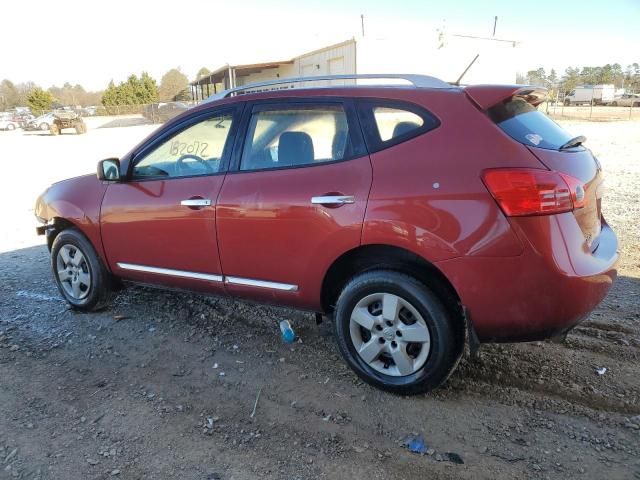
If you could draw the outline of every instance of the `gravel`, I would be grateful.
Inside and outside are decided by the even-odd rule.
[[[310,314],[188,294],[133,287],[119,293],[107,310],[87,315],[71,311],[60,301],[50,273],[47,250],[33,233],[30,211],[36,189],[56,178],[93,170],[96,158],[86,158],[86,151],[102,157],[122,153],[153,126],[91,130],[81,138],[70,135],[55,137],[0,132],[0,145],[4,158],[24,158],[23,151],[32,153],[28,171],[35,176],[34,182],[17,182],[25,170],[9,163],[9,171],[0,180],[0,198],[4,220],[17,222],[0,237],[0,477],[46,479],[72,478],[253,479],[431,478],[436,479],[640,478],[640,383],[637,366],[640,355],[640,201],[640,122],[570,123],[569,130],[588,136],[588,143],[604,167],[609,188],[604,201],[604,214],[621,239],[620,276],[605,302],[561,343],[542,342],[514,345],[486,345],[476,361],[465,357],[445,386],[427,396],[399,397],[378,391],[361,382],[344,364],[334,342],[331,322],[317,325]],[[302,343],[284,344],[277,323],[284,319],[291,321]],[[410,435],[423,437],[429,448],[426,455],[413,455],[402,443]],[[261,391],[255,417],[249,417]]]

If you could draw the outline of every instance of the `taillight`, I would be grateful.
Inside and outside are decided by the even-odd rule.
[[[521,216],[554,214],[571,211],[584,206],[585,202],[585,193],[583,185],[579,180],[563,173],[552,171],[533,169],[491,169],[483,172],[483,181],[503,211],[507,216]]]

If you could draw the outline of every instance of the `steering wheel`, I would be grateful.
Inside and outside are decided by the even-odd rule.
[[[176,162],[176,169],[179,174],[187,174],[194,173],[191,167],[184,165],[184,160],[194,160],[201,165],[202,165],[207,173],[215,173],[214,169],[211,166],[207,161],[195,155],[191,154],[187,154],[180,157]]]

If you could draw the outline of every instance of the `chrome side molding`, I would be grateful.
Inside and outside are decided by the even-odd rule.
[[[255,287],[294,292],[298,290],[298,286],[296,285],[267,281],[243,278],[239,277],[227,276],[225,278],[225,283],[236,285]]]
[[[188,278],[202,280],[217,282],[223,282],[223,276],[214,274],[209,274],[194,272],[147,266],[118,262],[117,265],[122,269],[142,272],[158,274],[184,278]]]
[[[140,265],[120,262],[116,264],[124,270],[128,270],[184,278],[209,281],[214,282],[224,282],[228,284],[278,290],[285,291],[294,292],[298,291],[298,285],[252,279],[230,276],[224,277],[220,275],[186,271]]]

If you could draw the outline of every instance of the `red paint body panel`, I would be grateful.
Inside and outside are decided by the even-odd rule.
[[[107,264],[106,257],[102,244],[100,233],[100,210],[102,199],[107,188],[107,184],[98,180],[95,174],[90,174],[55,183],[42,195],[36,200],[35,215],[41,219],[48,220],[58,218],[67,220],[76,226],[90,241],[105,264]]]
[[[300,168],[231,174],[227,176],[218,201],[218,232],[224,275],[290,284],[298,287],[297,293],[269,289],[227,285],[228,290],[232,295],[245,296],[273,303],[281,303],[313,310],[321,310],[320,293],[323,278],[331,263],[343,253],[359,245],[368,192],[371,184],[371,166],[368,156],[342,162]],[[311,197],[327,194],[354,195],[355,203],[333,208],[311,204]]]
[[[543,338],[570,329],[596,307],[606,295],[617,275],[617,239],[609,226],[603,224],[601,245],[594,254],[582,251],[580,245],[584,239],[571,213],[552,216],[512,218],[515,229],[527,243],[523,255],[509,258],[478,258],[464,257],[438,263],[438,267],[453,284],[470,313],[474,327],[481,341],[524,340]]]
[[[583,243],[581,248],[587,251],[593,251],[598,245],[601,226],[601,208],[603,175],[600,167],[589,150],[579,147],[578,149],[562,152],[537,148],[529,148],[548,168],[570,175],[581,182],[584,188],[586,203],[584,207],[574,210],[573,214],[584,235]]]
[[[436,262],[463,255],[482,256],[513,256],[522,253],[522,245],[511,229],[508,222],[480,179],[479,173],[482,169],[512,165],[516,157],[524,167],[540,168],[540,163],[526,148],[503,135],[459,92],[446,94],[431,92],[420,95],[420,102],[441,120],[441,126],[432,131],[396,146],[371,155],[374,175],[363,235],[363,244],[385,244],[406,248],[432,262]],[[460,129],[459,118],[465,118],[465,130]]]
[[[115,274],[127,279],[151,283],[157,282],[179,288],[196,288],[201,291],[202,281],[172,277],[121,269],[116,263],[126,263],[208,274],[222,274],[216,237],[215,212],[215,202],[225,175],[195,177],[111,184],[105,194],[102,206],[102,238],[110,267]],[[180,205],[181,201],[194,197],[212,199],[213,206],[196,210]],[[207,282],[213,293],[224,293],[222,282]]]

